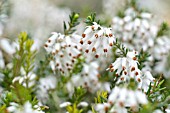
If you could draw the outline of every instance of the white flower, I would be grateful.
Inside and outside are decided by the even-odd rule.
[[[69,102],[65,102],[61,104],[60,103],[60,108],[63,108],[71,105],[73,104]],[[81,107],[79,106],[83,107],[87,107],[88,105],[88,103],[84,101],[77,104],[79,105],[76,106]]]
[[[92,26],[87,26],[87,28],[82,35],[82,39],[80,40],[80,44],[82,44],[84,49],[86,50],[82,50],[86,53],[94,53],[96,58],[97,58],[101,55],[103,54],[107,54],[108,52],[109,51],[110,51],[112,47],[114,42],[115,42],[115,38],[113,34],[112,33],[111,28],[108,28],[102,27],[95,22],[94,21]]]
[[[24,72],[23,68],[21,68],[21,75],[14,78],[12,82],[13,82],[13,83],[18,81],[19,83],[20,84],[24,86],[24,87],[29,87],[29,88],[35,85],[35,80],[37,76],[33,73],[31,72],[27,74],[29,75],[26,75],[25,70]],[[28,81],[28,83],[25,82]],[[27,85],[28,85],[29,86],[27,86]]]
[[[145,12],[140,13],[136,11],[132,8],[127,8],[125,12],[125,16],[123,18],[117,17],[113,18],[113,31],[115,32],[116,36],[117,37],[121,40],[122,40],[126,47],[129,47],[131,44],[130,49],[134,49],[139,50],[142,48],[145,51],[151,47],[155,46],[154,45],[154,38],[156,37],[158,29],[156,26],[152,25],[150,21],[152,18],[152,14]],[[120,24],[120,21],[123,21],[124,24]]]
[[[143,89],[144,92],[147,92],[149,88],[151,82],[151,85],[153,85],[155,78],[154,79],[152,75],[149,71],[145,71],[142,77],[142,82],[140,83],[139,84],[138,88]]]
[[[55,77],[53,76],[48,76],[44,78],[40,78],[39,83],[39,85],[37,87],[38,89],[36,93],[37,93],[37,94],[38,100],[39,98],[42,102],[46,102],[47,101],[49,97],[48,98],[49,91],[55,89],[56,88],[56,84],[57,82]]]
[[[87,107],[88,105],[88,103],[86,102],[81,102],[78,104],[78,108],[79,106],[83,107]]]
[[[1,39],[0,40],[0,48],[8,54],[11,55],[15,53],[17,45],[16,43],[10,43],[8,39],[3,38]]]
[[[97,113],[104,113],[108,112],[109,108],[110,108],[110,104],[106,103],[102,103],[104,104],[98,104],[95,106],[95,110],[99,112]]]
[[[67,86],[67,88],[71,95],[71,91],[72,93],[74,89],[74,87],[83,86],[83,87],[88,89],[90,92],[94,92],[99,88],[101,88],[100,85],[98,78],[100,77],[99,71],[98,70],[99,66],[97,62],[92,62],[88,63],[85,63],[83,64],[83,68],[81,72],[79,73],[81,74],[73,75],[72,77],[69,82],[68,82],[66,86]]]
[[[73,67],[75,62],[75,59],[81,55],[80,52],[81,48],[80,47],[76,41],[79,40],[80,37],[78,35],[66,36],[59,33],[52,33],[52,35],[45,44],[44,46],[46,50],[49,54],[52,54],[53,58],[53,60],[51,60],[50,64],[53,71],[55,71],[56,68],[64,74],[66,71],[66,75]]]
[[[7,109],[8,112],[11,113],[46,113],[42,111],[41,111],[40,107],[37,105],[34,106],[38,106],[34,109],[33,109],[31,104],[29,101],[27,102],[22,106],[19,105],[19,104],[12,102],[11,102],[9,107]]]
[[[118,83],[125,81],[128,81],[132,78],[136,80],[137,82],[141,82],[141,74],[142,76],[141,70],[138,69],[138,65],[137,56],[136,58],[137,52],[135,51],[129,51],[127,54],[127,56],[122,58],[117,58],[115,62],[111,64],[109,68],[106,70],[110,70],[111,72],[116,71],[116,76],[119,76],[117,84]]]
[[[63,108],[68,106],[72,104],[69,102],[65,102],[61,104],[60,103],[60,108]]]
[[[138,106],[140,105],[138,104],[147,104],[147,102],[148,102],[145,94],[140,91],[136,90],[136,91],[125,89],[127,88],[120,88],[116,86],[111,92],[108,98],[108,104],[109,102],[112,106],[113,104],[113,108],[121,108],[130,107],[135,111],[136,111]]]

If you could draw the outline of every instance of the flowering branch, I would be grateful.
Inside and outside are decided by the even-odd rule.
[[[78,20],[79,18],[79,14],[74,12],[69,16],[70,21],[68,23],[69,27],[67,29],[67,26],[65,22],[64,23],[64,34],[67,35],[74,33],[76,30],[73,28],[75,27],[79,24]]]

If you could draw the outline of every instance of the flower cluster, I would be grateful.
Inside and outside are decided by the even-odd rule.
[[[152,15],[152,14],[145,12],[140,13],[140,14],[133,8],[129,8],[124,12],[125,16],[123,18],[119,17],[114,17],[113,20],[113,31],[117,34],[115,35],[121,39],[128,48],[133,49],[140,50],[142,46],[143,51],[144,50],[146,50],[154,45],[154,38],[156,37],[158,29],[156,26],[150,24],[150,22],[153,16]]]
[[[88,63],[89,64],[85,63],[83,64],[83,68],[81,72],[77,75],[73,75],[69,82],[67,84],[67,89],[70,93],[71,94],[73,93],[74,87],[77,87],[82,86],[88,90],[90,92],[95,92],[100,89],[109,90],[109,84],[107,83],[102,83],[99,81],[100,75],[98,70],[99,66],[97,62],[92,62]]]
[[[138,108],[141,103],[143,105],[148,103],[148,101],[145,94],[140,91],[136,90],[136,91],[125,89],[127,88],[114,87],[108,97],[108,99],[106,103],[98,104],[95,106],[96,111],[98,111],[100,113],[105,113],[109,111],[110,112],[123,113],[127,113],[127,111],[126,107],[130,107],[132,111],[137,112],[139,108]]]
[[[19,104],[12,102],[14,103],[10,103],[11,106],[7,108],[7,112],[12,113],[46,113],[44,112],[40,109],[40,106],[36,105],[32,108],[32,104],[30,102],[26,102],[23,106],[24,107],[17,105]]]
[[[138,51],[139,51],[142,49],[145,51],[149,51],[151,54],[150,61],[153,62],[159,60],[159,64],[158,62],[157,65],[151,63],[147,65],[155,65],[155,67],[160,67],[165,71],[163,72],[168,72],[164,69],[166,68],[166,64],[164,62],[165,59],[167,59],[168,54],[170,50],[170,45],[169,47],[170,40],[168,36],[166,34],[165,36],[164,30],[167,29],[166,24],[164,23],[160,26],[157,25],[152,22],[153,18],[154,19],[152,14],[144,11],[139,11],[139,10],[132,7],[128,7],[124,12],[124,13],[123,17],[118,16],[113,18],[113,26],[112,24],[113,31],[120,40],[121,40],[125,47],[127,47],[130,49],[134,49]],[[159,68],[155,68],[154,71],[156,72],[160,72],[163,70],[159,71]],[[167,74],[169,73],[165,73],[163,74]]]
[[[92,26],[87,26],[86,29],[82,35],[82,37],[80,41],[80,44],[82,44],[84,49],[83,51],[86,53],[91,53],[95,54],[95,58],[99,58],[98,57],[103,55],[104,54],[108,55],[106,54],[110,51],[111,51],[112,48],[115,41],[116,41],[115,37],[112,33],[111,28],[106,28],[101,26],[95,22],[94,21]]]
[[[52,35],[45,44],[44,46],[47,52],[53,56],[53,60],[51,60],[50,64],[53,71],[55,71],[55,69],[58,69],[60,71],[64,74],[64,73],[68,73],[73,68],[75,60],[77,59],[75,58],[78,58],[81,54],[80,49],[81,51],[80,45],[79,47],[77,43],[75,43],[79,38],[79,36],[78,35],[66,36],[59,33],[52,33]]]
[[[120,76],[120,80],[119,78],[118,82],[125,81],[129,81],[131,77],[132,78],[136,80],[136,81],[141,82],[141,76],[142,76],[141,72],[138,68],[137,54],[139,54],[135,51],[130,51],[132,52],[128,52],[126,57],[121,58],[117,58],[115,62],[111,64],[109,68],[106,70],[110,70],[111,72],[116,71],[116,76]]]

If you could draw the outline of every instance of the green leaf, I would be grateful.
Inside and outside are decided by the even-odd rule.
[[[15,82],[13,86],[15,86],[10,90],[12,90],[13,98],[14,100],[23,105],[26,101],[31,101],[32,98],[30,90],[19,84],[20,83]]]

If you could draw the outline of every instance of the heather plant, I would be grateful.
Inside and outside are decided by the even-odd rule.
[[[153,15],[144,10],[138,9],[135,0],[127,3],[127,7],[116,16],[112,18],[113,22],[108,26],[108,21],[100,20],[94,12],[86,18],[82,18],[81,14],[74,12],[70,14],[69,21],[63,21],[63,32],[52,32],[48,39],[44,42],[43,51],[35,49],[34,37],[33,39],[27,32],[21,32],[18,37],[14,42],[4,39],[0,39],[0,113],[83,113],[170,113],[170,92],[168,87],[168,74],[167,70],[168,64],[167,60],[170,49],[169,42],[170,40],[167,33],[169,29],[168,24],[164,22],[159,26],[157,26],[152,23]],[[78,28],[84,29],[82,32],[78,32]],[[10,59],[6,59],[6,55],[8,55]],[[81,22],[85,25],[80,25]]]

